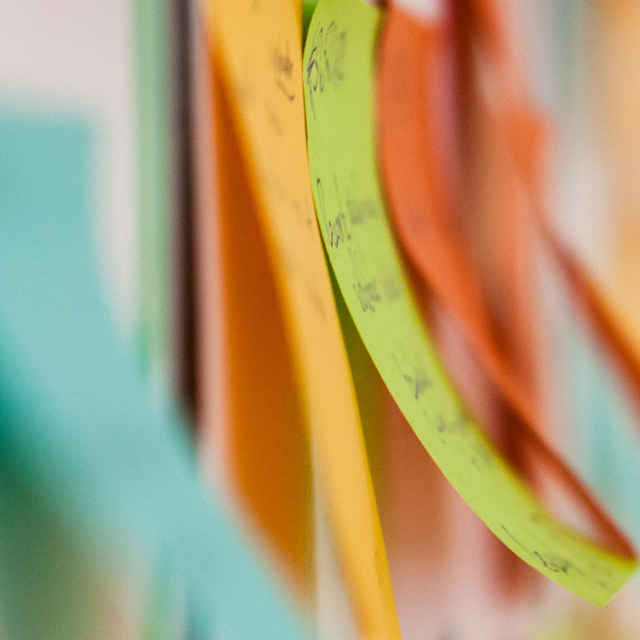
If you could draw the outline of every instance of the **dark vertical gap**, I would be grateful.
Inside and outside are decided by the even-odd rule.
[[[467,186],[470,167],[469,159],[472,148],[471,136],[473,129],[472,119],[473,115],[473,98],[472,77],[473,73],[472,48],[472,11],[469,0],[449,0],[449,8],[451,12],[453,27],[453,34],[457,71],[457,87],[459,111],[457,115],[457,120],[461,133],[459,141],[460,147],[459,152],[463,161],[463,168],[465,180],[465,187]]]
[[[172,270],[174,289],[172,354],[174,365],[174,379],[178,401],[191,420],[191,425],[195,431],[198,415],[197,355],[196,283],[195,228],[195,198],[192,113],[193,96],[191,0],[170,0],[171,6],[173,45],[172,75],[173,85],[173,156],[172,161],[174,189],[173,242]]]
[[[192,435],[196,436],[199,416],[199,406],[197,366],[197,329],[196,304],[197,279],[195,244],[195,185],[194,132],[193,119],[194,93],[192,55],[192,0],[164,0],[170,3],[169,15],[172,22],[169,31],[171,35],[172,144],[170,165],[173,178],[173,213],[171,221],[172,238],[169,244],[172,251],[170,258],[173,296],[171,350],[174,389],[179,405],[186,414]],[[212,635],[212,629],[202,616],[202,609],[190,587],[184,593],[184,625],[181,636],[185,640],[202,640]]]

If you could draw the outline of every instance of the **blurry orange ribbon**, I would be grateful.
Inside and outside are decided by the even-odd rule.
[[[523,285],[522,270],[527,264],[527,256],[518,255],[514,245],[532,217],[520,211],[531,211],[553,253],[594,318],[600,309],[579,270],[556,240],[542,215],[537,196],[540,151],[544,128],[525,102],[520,77],[495,3],[477,0],[461,31],[455,31],[455,21],[443,1],[435,18],[421,19],[392,4],[389,9],[381,46],[378,90],[381,164],[388,201],[403,248],[437,302],[449,313],[465,337],[468,346],[513,413],[511,424],[519,441],[527,445],[536,458],[586,511],[608,545],[632,556],[634,551],[622,532],[544,438],[533,364],[529,293]],[[476,123],[480,129],[488,166],[480,167],[484,175],[498,177],[505,166],[512,174],[501,192],[480,192],[480,207],[489,207],[489,226],[497,235],[488,260],[488,270],[499,282],[498,310],[480,275],[487,271],[487,260],[465,233],[461,212],[464,202],[463,190],[472,174],[460,159],[473,150]],[[479,41],[491,96],[484,94],[465,54],[469,55]],[[496,185],[474,184],[476,197],[478,186],[490,190]],[[500,202],[486,201],[501,194]],[[465,132],[460,122],[466,122],[470,130]],[[456,86],[456,74],[464,80]]]

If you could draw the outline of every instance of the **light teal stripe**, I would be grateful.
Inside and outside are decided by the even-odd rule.
[[[199,479],[185,429],[179,417],[169,411],[161,412],[151,406],[147,386],[132,354],[118,340],[102,296],[90,234],[92,143],[90,131],[84,121],[53,122],[0,112],[0,290],[3,294],[0,316],[0,470],[4,479],[0,514],[3,592],[6,609],[19,601],[26,609],[12,609],[11,640],[55,638],[54,626],[43,637],[27,615],[54,621],[48,607],[74,615],[83,612],[75,600],[47,601],[46,593],[64,592],[64,582],[79,581],[68,593],[83,592],[84,576],[64,571],[68,556],[52,557],[52,572],[38,572],[48,559],[40,556],[52,533],[47,522],[60,523],[61,539],[71,550],[89,548],[91,560],[133,558],[151,569],[160,566],[186,586],[197,616],[210,632],[224,630],[223,638],[279,640],[307,637],[299,619],[256,554],[250,551],[247,535],[232,522],[228,512],[216,495],[204,489]],[[23,529],[31,534],[29,540],[16,539]],[[36,505],[46,518],[37,517]],[[82,544],[71,543],[73,534]]]

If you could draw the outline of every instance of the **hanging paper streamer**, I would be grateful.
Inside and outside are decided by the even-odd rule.
[[[223,0],[208,2],[210,35],[220,61],[223,86],[245,156],[246,168],[281,301],[284,323],[289,337],[305,423],[309,426],[313,460],[326,498],[340,559],[357,612],[364,637],[394,638],[399,636],[385,553],[354,392],[313,209],[306,152],[301,62],[302,18],[300,3],[284,0],[257,3],[246,0],[231,3]]]
[[[304,76],[311,177],[319,223],[329,258],[344,298],[372,358],[391,393],[421,441],[453,486],[481,519],[514,553],[545,575],[584,598],[598,604],[605,604],[627,580],[637,565],[630,555],[615,554],[584,540],[551,517],[502,458],[468,414],[446,376],[421,321],[402,266],[387,218],[377,177],[374,131],[373,97],[375,46],[382,13],[358,0],[321,0],[313,16],[305,48]]]
[[[462,205],[459,185],[460,175],[454,168],[458,142],[444,139],[443,129],[454,128],[454,121],[446,128],[436,118],[448,108],[440,103],[441,85],[451,86],[454,71],[451,26],[443,19],[426,23],[398,8],[392,6],[384,34],[379,87],[381,159],[390,205],[401,241],[424,280],[462,328],[474,353],[521,417],[530,425],[537,425],[540,417],[528,390],[496,340],[479,278],[471,260],[455,209]],[[454,104],[447,111],[455,111]]]
[[[500,291],[501,308],[510,310],[508,321],[497,324],[484,284],[493,285],[496,278],[492,271],[482,282],[489,265],[474,265],[474,256],[494,256],[496,240],[513,249],[516,216],[509,215],[510,224],[501,224],[499,237],[482,228],[509,210],[513,200],[500,197],[513,183],[504,167],[499,180],[472,180],[468,174],[474,163],[464,159],[472,151],[471,137],[475,130],[466,114],[470,107],[466,85],[467,49],[461,14],[466,9],[457,9],[445,0],[398,0],[388,4],[380,40],[376,73],[380,164],[388,207],[401,249],[413,266],[415,294],[445,368],[468,406],[497,446],[514,466],[529,479],[530,468],[521,431],[522,407],[513,408],[508,391],[515,390],[521,400],[524,391],[520,375],[525,368],[509,342],[522,343],[512,337],[521,326],[512,298],[531,294],[530,287],[490,287]],[[475,557],[486,565],[475,570],[479,576],[491,572],[494,590],[512,599],[522,596],[523,588],[534,589],[539,577],[497,540],[489,537],[480,523],[474,522],[485,549]],[[501,255],[499,281],[514,284],[514,268]],[[473,251],[470,236],[492,241],[491,250]],[[479,184],[484,208],[466,191]],[[500,172],[495,163],[483,163],[483,170],[490,164],[494,176]],[[521,260],[523,251],[508,251],[509,255]],[[467,539],[471,545],[475,534],[468,530]],[[455,530],[465,527],[460,516]],[[464,206],[473,201],[476,207]]]
[[[531,222],[522,197],[517,198],[518,186],[499,121],[484,117],[484,124],[494,135],[489,137],[496,149],[503,142],[502,154],[493,159],[501,169],[503,191],[494,194],[501,206],[492,205],[493,215],[479,210],[476,214],[484,218],[499,215],[494,226],[509,238],[506,243],[494,232],[486,240],[500,257],[494,280],[501,279],[501,297],[510,299],[508,318],[516,335],[504,350],[493,337],[508,331],[493,331],[481,288],[465,249],[465,241],[456,223],[451,185],[444,189],[445,178],[437,167],[441,155],[445,165],[454,145],[440,142],[432,110],[437,100],[430,92],[429,74],[416,74],[414,62],[419,60],[418,69],[428,65],[430,74],[443,73],[446,53],[441,42],[447,33],[396,8],[391,7],[383,37],[379,81],[381,160],[390,209],[398,226],[399,240],[407,250],[419,273],[463,329],[469,345],[513,411],[506,436],[512,443],[532,445],[529,463],[542,463],[557,476],[576,504],[590,513],[595,524],[614,542],[624,540],[615,525],[595,502],[588,490],[543,439],[544,421],[535,406],[540,404],[531,372],[533,353],[516,355],[518,350],[531,352],[534,341],[529,333],[535,306],[528,299],[527,275],[532,268],[523,269],[526,251],[526,225]],[[481,181],[499,182],[495,172]]]

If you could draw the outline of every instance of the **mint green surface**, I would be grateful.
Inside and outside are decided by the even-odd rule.
[[[150,576],[159,568],[183,587],[205,637],[283,639],[309,637],[257,555],[251,552],[248,536],[237,526],[217,495],[202,488],[181,418],[150,403],[148,389],[132,355],[119,341],[109,319],[96,271],[91,232],[93,139],[85,121],[36,117],[0,111],[0,399],[0,621],[8,626],[10,639],[85,638],[73,625],[63,630],[55,625],[57,616],[74,616],[82,627],[84,600],[71,597],[92,585],[93,570],[147,568]]]
[[[590,484],[595,494],[626,530],[636,547],[640,548],[640,500],[637,495],[640,485],[640,435],[637,415],[622,381],[599,350],[599,346],[590,336],[586,327],[580,324],[580,318],[570,317],[557,346],[557,352],[564,355],[560,360],[566,364],[562,372],[568,391],[569,410],[572,428],[567,430],[567,442],[565,448],[572,464]]]
[[[604,605],[628,579],[636,567],[636,561],[614,555],[588,543],[554,520],[497,452],[467,411],[447,376],[423,324],[408,283],[386,212],[378,179],[375,141],[374,96],[375,47],[383,14],[360,0],[320,0],[313,16],[306,41],[303,68],[311,178],[318,219],[329,259],[347,306],[369,352],[388,389],[429,454],[468,505],[506,546],[537,570],[590,602]]]
[[[136,54],[136,101],[138,120],[137,134],[139,183],[138,193],[140,264],[140,345],[144,364],[154,380],[165,386],[160,391],[167,391],[170,362],[170,344],[172,285],[169,260],[171,227],[170,220],[173,192],[171,185],[171,104],[170,45],[171,41],[169,0],[135,0],[135,34]]]

